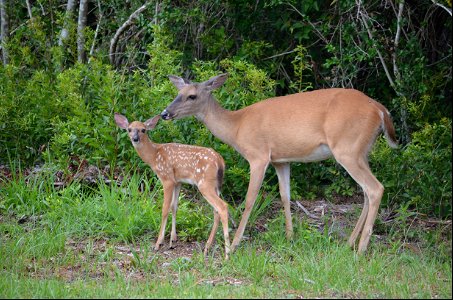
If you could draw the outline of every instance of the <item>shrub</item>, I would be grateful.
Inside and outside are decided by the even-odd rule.
[[[451,119],[444,118],[439,121],[431,124],[426,124],[424,128],[412,134],[412,142],[400,150],[395,151],[386,146],[384,140],[380,139],[371,156],[371,162],[377,178],[384,184],[386,191],[383,198],[383,204],[400,206],[408,203],[419,212],[445,218],[451,217],[452,181],[451,145],[452,135]]]

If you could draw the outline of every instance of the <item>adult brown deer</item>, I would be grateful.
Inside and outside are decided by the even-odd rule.
[[[189,183],[197,186],[200,192],[214,209],[214,223],[203,253],[206,255],[214,240],[220,219],[222,223],[225,242],[225,259],[228,259],[228,254],[230,250],[228,222],[228,206],[219,196],[220,189],[222,184],[225,167],[224,161],[221,155],[209,148],[174,143],[162,144],[153,143],[149,138],[146,132],[154,128],[161,116],[159,115],[144,122],[135,121],[129,124],[127,118],[119,114],[114,114],[115,122],[119,127],[128,131],[129,138],[141,159],[151,167],[163,185],[164,196],[161,225],[158,238],[155,245],[155,250],[159,249],[163,241],[170,205],[172,209],[172,225],[170,241],[170,249],[176,240],[176,214],[181,183]]]
[[[175,76],[168,76],[180,92],[174,100],[160,115],[166,120],[195,115],[217,137],[237,150],[250,163],[250,178],[243,215],[232,244],[231,251],[237,247],[241,239],[251,211],[262,183],[265,172],[270,163],[274,166],[278,176],[281,199],[284,207],[287,237],[291,238],[293,233],[290,206],[290,162],[311,162],[323,160],[333,156],[362,188],[364,193],[364,207],[357,223],[348,241],[352,247],[361,231],[361,236],[358,248],[360,254],[367,248],[383,193],[384,187],[374,176],[370,170],[367,158],[368,154],[379,132],[383,130],[390,147],[396,147],[395,131],[388,111],[384,106],[357,90],[337,88],[319,90],[272,98],[258,102],[237,111],[229,111],[221,107],[211,94],[213,90],[221,86],[227,78],[227,74],[221,74],[201,83],[191,83]]]

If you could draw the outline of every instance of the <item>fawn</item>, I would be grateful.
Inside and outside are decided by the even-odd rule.
[[[165,228],[170,206],[172,207],[172,225],[170,241],[170,249],[177,238],[176,231],[176,214],[181,183],[188,183],[196,186],[204,197],[214,209],[214,223],[204,250],[204,255],[206,255],[213,242],[219,223],[219,218],[222,223],[225,242],[225,259],[228,259],[230,248],[228,222],[228,208],[226,202],[220,198],[219,194],[223,179],[225,164],[221,155],[210,148],[174,143],[157,144],[151,141],[146,132],[153,129],[160,119],[160,114],[144,122],[135,121],[129,124],[127,118],[116,112],[114,118],[118,127],[127,130],[130,140],[141,159],[151,167],[162,183],[164,192],[164,198],[162,210],[162,220],[159,235],[155,245],[155,250],[159,249],[164,240]]]

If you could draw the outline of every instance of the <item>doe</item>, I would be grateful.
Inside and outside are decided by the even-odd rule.
[[[354,246],[357,238],[361,233],[358,250],[361,254],[367,248],[384,190],[383,186],[372,173],[369,167],[367,156],[379,133],[383,131],[388,143],[392,148],[397,146],[394,127],[387,109],[381,104],[357,90],[338,88],[324,89],[271,98],[260,101],[236,111],[230,111],[222,107],[212,95],[212,91],[220,87],[227,78],[227,74],[221,74],[201,83],[193,83],[176,76],[169,77],[180,92],[161,114],[164,120],[177,119],[194,115],[218,138],[235,149],[250,163],[250,179],[242,218],[231,245],[231,252],[237,247],[243,235],[247,222],[261,186],[266,170],[270,164],[276,169],[285,216],[287,237],[291,238],[293,231],[290,207],[290,162],[312,162],[324,160],[333,156],[361,187],[364,193],[364,206],[358,221],[348,241],[349,245]]]
[[[181,183],[188,183],[197,186],[200,192],[214,209],[214,223],[203,253],[206,255],[213,242],[219,223],[219,218],[222,223],[225,242],[225,259],[227,259],[230,250],[228,222],[228,206],[219,196],[220,189],[222,184],[225,167],[224,161],[221,155],[209,148],[174,143],[158,144],[151,141],[146,132],[154,128],[160,119],[160,114],[144,122],[135,121],[129,124],[127,118],[122,115],[115,113],[114,119],[119,128],[127,130],[130,140],[141,159],[149,165],[163,184],[164,196],[161,225],[158,238],[155,245],[155,250],[159,249],[164,239],[166,224],[170,206],[172,207],[172,225],[170,241],[170,249],[177,238],[176,231],[176,214]]]

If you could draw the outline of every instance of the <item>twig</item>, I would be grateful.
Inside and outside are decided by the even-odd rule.
[[[324,36],[318,29],[311,21],[307,19],[306,21],[311,25],[314,30],[318,35],[324,42],[324,43],[328,44],[328,41]],[[293,8],[300,16],[304,17],[304,13],[303,15],[295,6],[288,2],[287,4]]]
[[[289,54],[290,54],[297,51],[298,50],[294,49],[293,50],[281,53],[274,55],[271,56],[263,59],[263,61],[266,60],[282,56]]]
[[[101,22],[103,15],[101,8],[101,5],[100,0],[98,0],[99,18],[98,22],[97,23],[96,29],[92,44],[89,55],[88,64],[93,56],[96,39],[98,34]]]
[[[312,214],[298,201],[294,201],[299,208],[309,217],[313,219],[319,219],[319,217],[316,217],[318,216]]]
[[[357,0],[358,10],[358,14],[359,14],[364,26],[366,29],[369,37],[375,46],[376,48],[376,51],[380,60],[382,66],[390,84],[396,93],[400,96],[402,96],[394,81],[393,80],[392,76],[390,74],[384,59],[378,47],[376,47],[376,42],[375,41],[371,31],[368,25],[367,21],[365,17],[369,17],[368,16],[365,11],[364,13],[364,8],[361,8],[361,0]]]

